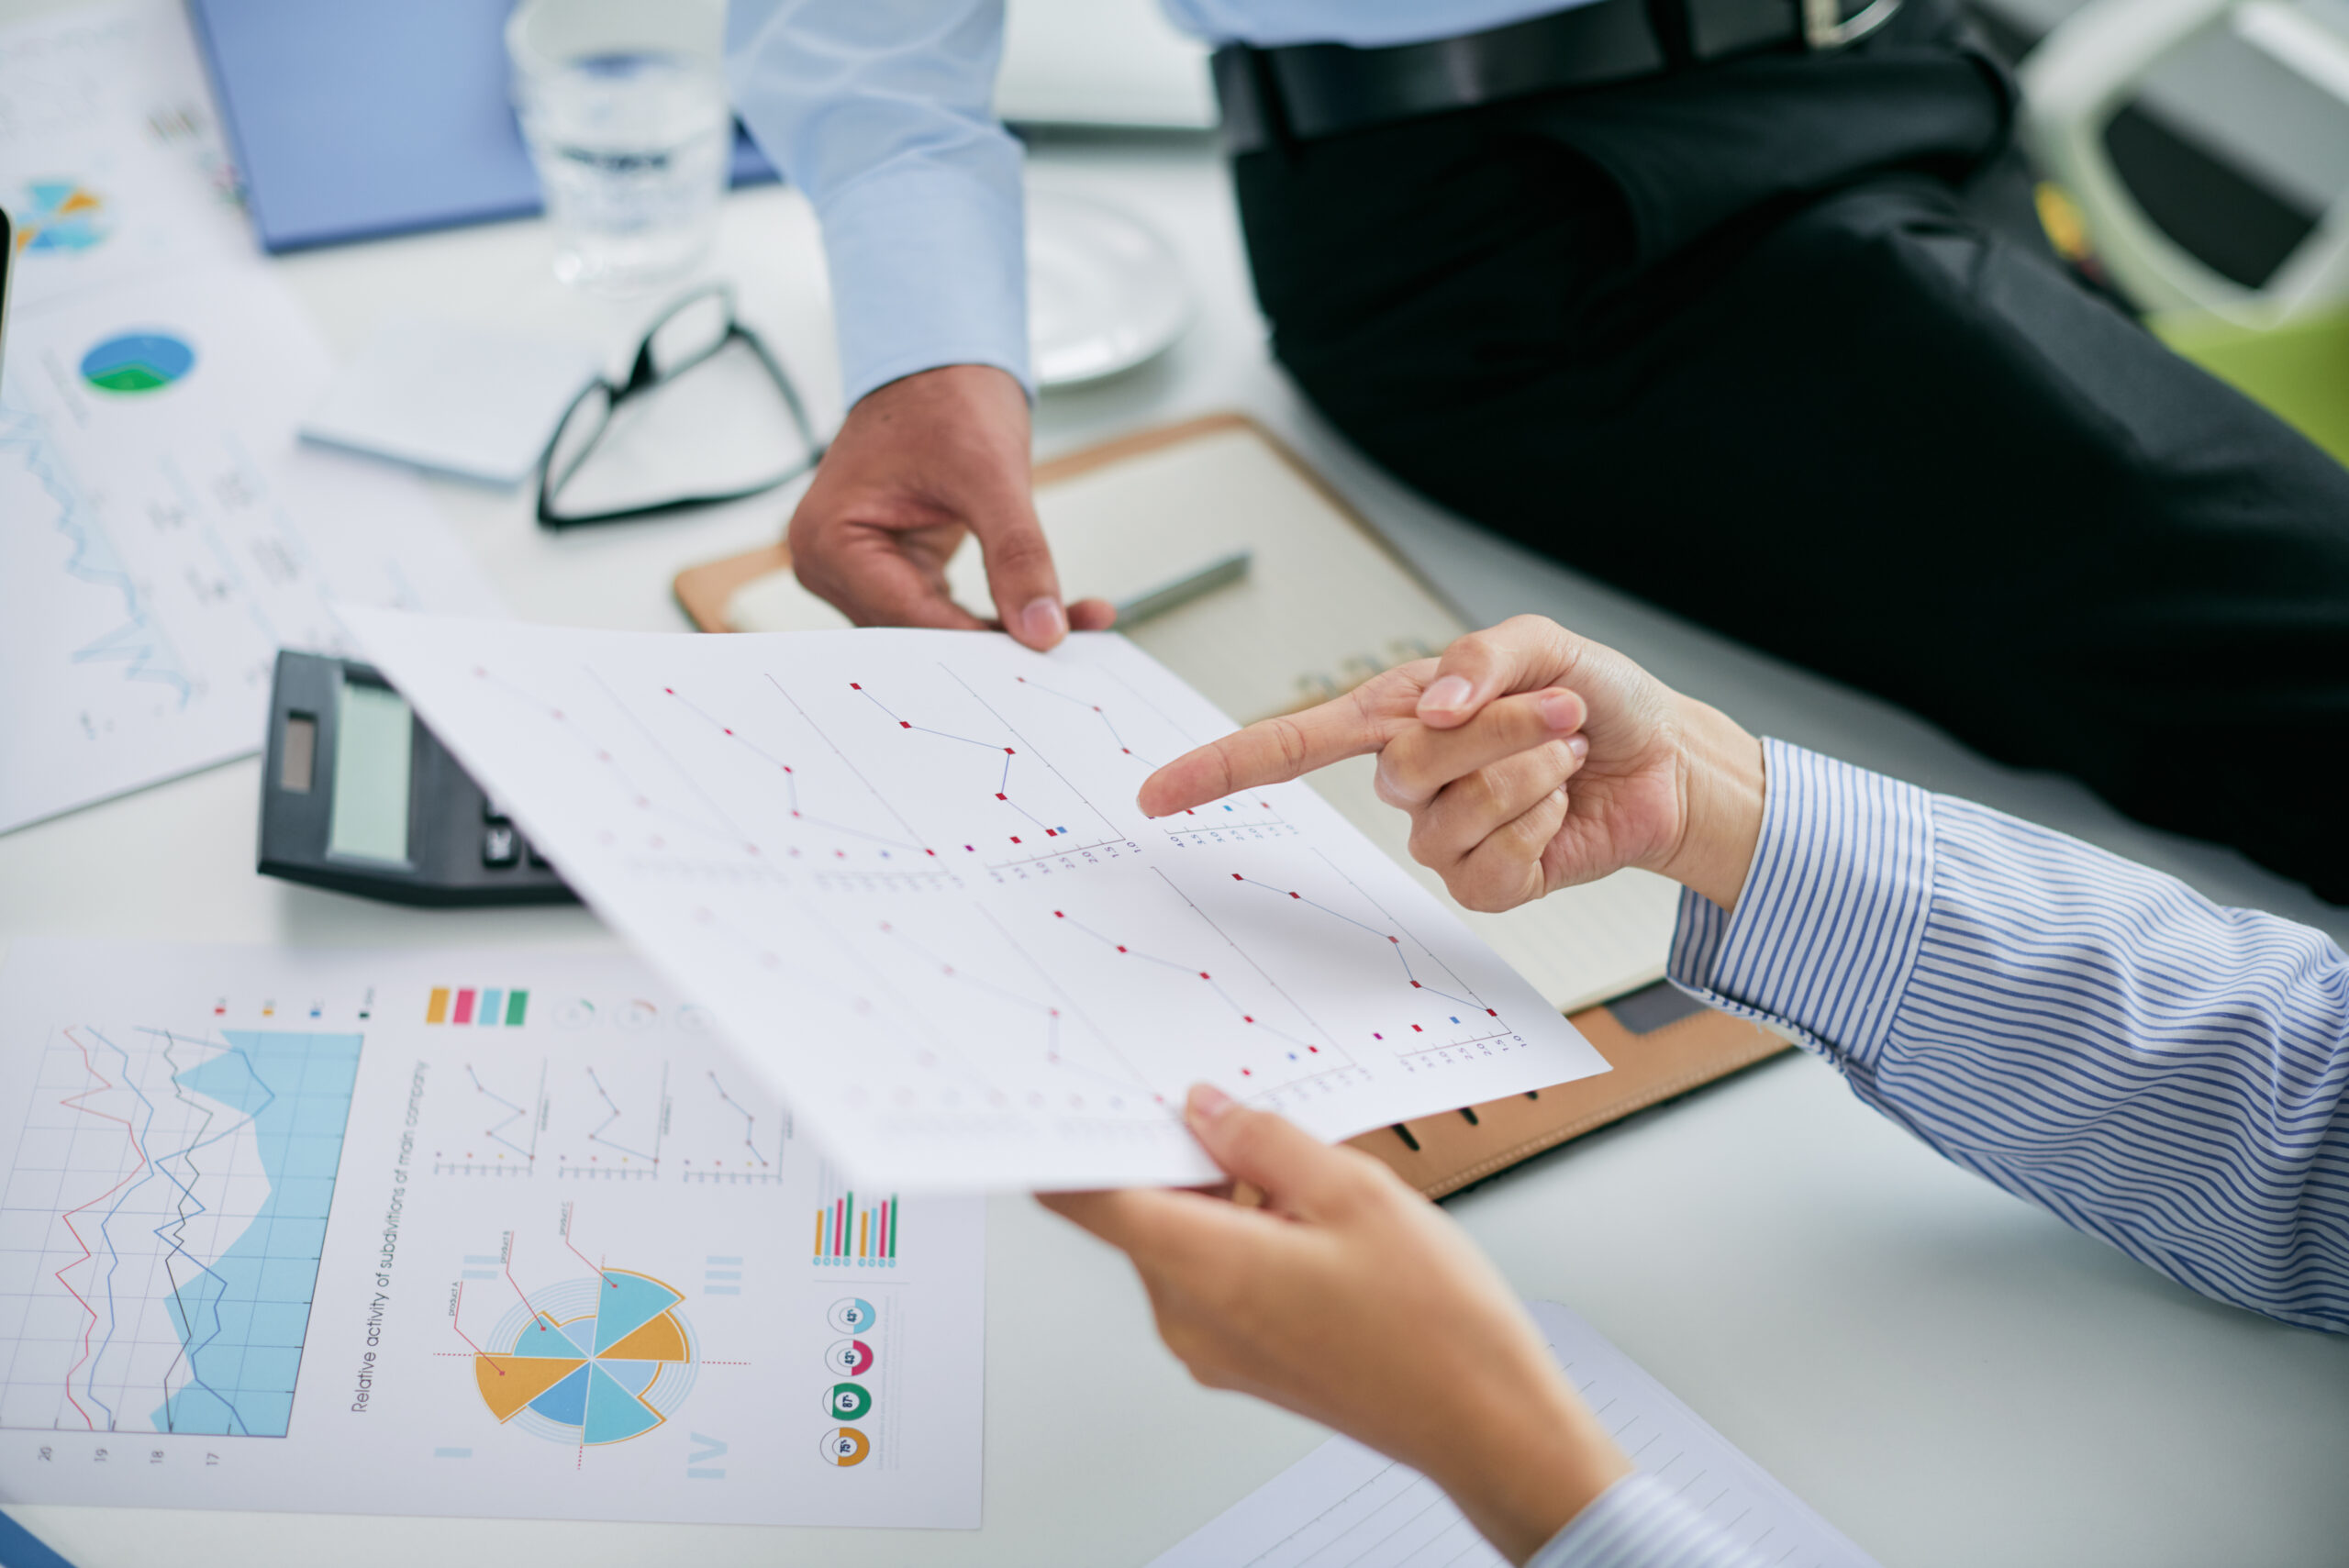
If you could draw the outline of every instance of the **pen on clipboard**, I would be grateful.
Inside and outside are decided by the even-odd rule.
[[[1116,606],[1116,626],[1122,630],[1192,602],[1246,576],[1252,560],[1252,551],[1244,548],[1214,560],[1198,570],[1175,580],[1127,599]]]

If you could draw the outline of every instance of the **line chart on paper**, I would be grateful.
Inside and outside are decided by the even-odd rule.
[[[75,1024],[54,1030],[42,1048],[35,1092],[0,1204],[0,1355],[6,1356],[0,1427],[281,1437],[286,1434],[360,1054],[359,1034],[233,1029],[197,1035],[154,1027]]]
[[[1190,1083],[1208,1079],[1331,1136],[1604,1070],[1586,1044],[1443,907],[1300,784],[1248,791],[1153,822],[1133,802],[1154,768],[1230,728],[1212,706],[1120,638],[1085,635],[1044,656],[992,635],[901,631],[698,639],[593,633],[360,612],[359,635],[436,732],[516,814],[584,896],[706,1005],[729,1040],[863,1172],[904,1186],[1190,1179],[1203,1173],[1174,1111]],[[641,1063],[593,1088],[609,1103],[597,1170],[652,1170],[662,1156],[637,1109],[678,1097],[686,1085],[645,1084]]]

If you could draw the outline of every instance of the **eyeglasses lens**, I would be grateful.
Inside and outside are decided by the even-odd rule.
[[[552,484],[559,486],[579,465],[597,441],[608,423],[612,406],[609,390],[600,384],[588,387],[564,417],[551,445],[547,472]]]
[[[690,299],[654,327],[647,342],[653,373],[660,379],[672,376],[709,356],[724,342],[732,322],[730,301],[721,294],[710,293]]]

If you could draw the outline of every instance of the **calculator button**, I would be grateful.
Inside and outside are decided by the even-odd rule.
[[[513,866],[518,862],[519,837],[511,826],[491,826],[484,831],[482,858],[484,867],[498,868]]]
[[[483,817],[484,822],[493,825],[503,825],[508,822],[509,817],[502,809],[499,804],[484,796],[483,806]]]

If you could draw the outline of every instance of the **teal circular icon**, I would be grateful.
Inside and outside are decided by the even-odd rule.
[[[877,1315],[871,1303],[863,1299],[851,1297],[835,1301],[829,1309],[828,1321],[836,1331],[852,1335],[870,1330]]]
[[[872,1409],[873,1400],[869,1392],[862,1385],[852,1382],[844,1382],[834,1385],[828,1391],[825,1407],[827,1414],[844,1422],[864,1418]]]

